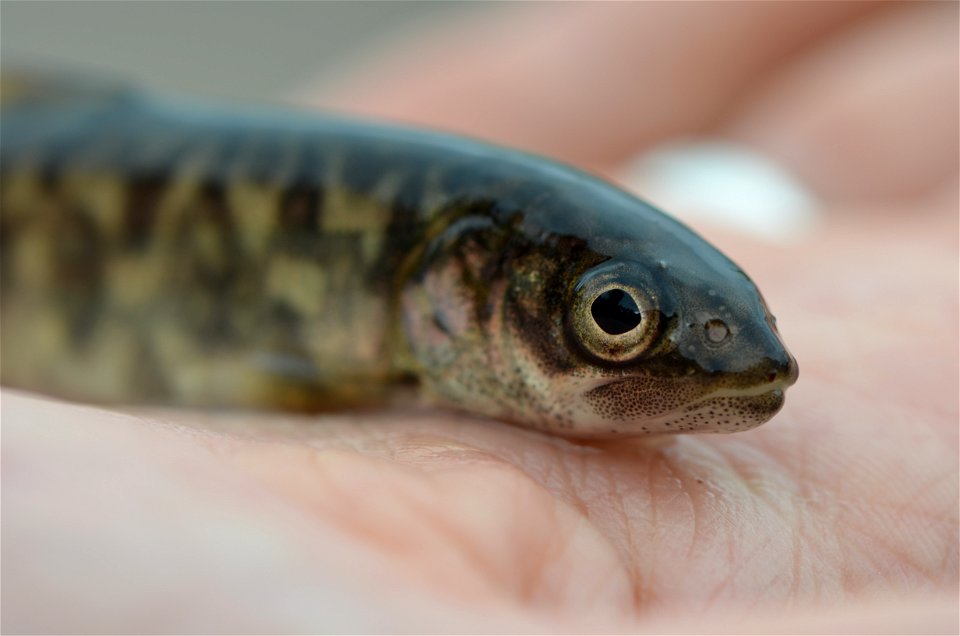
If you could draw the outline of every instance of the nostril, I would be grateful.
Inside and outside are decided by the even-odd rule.
[[[768,374],[767,378],[768,382],[772,382],[771,383],[775,381],[777,377],[777,373],[776,372],[772,372]]]
[[[719,344],[726,340],[730,333],[729,327],[722,321],[718,319],[711,319],[705,323],[704,327],[708,341],[714,344]]]

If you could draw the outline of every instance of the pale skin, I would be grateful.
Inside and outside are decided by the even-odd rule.
[[[799,5],[607,5],[599,11],[575,4],[552,8],[549,33],[522,38],[543,23],[543,8],[517,10],[506,26],[481,25],[473,36],[430,38],[384,69],[371,69],[336,90],[313,90],[311,100],[321,104],[452,128],[533,149],[612,174],[627,156],[667,136],[707,132],[749,142],[782,160],[824,198],[824,218],[814,238],[788,248],[708,227],[698,228],[750,273],[763,291],[802,370],[781,415],[759,429],[731,436],[685,436],[654,444],[613,442],[584,446],[499,423],[445,412],[403,409],[327,415],[306,420],[284,416],[97,410],[10,391],[3,393],[3,630],[8,632],[615,631],[957,632],[958,556],[957,113],[956,4],[891,7],[815,3]],[[548,61],[564,75],[525,81]],[[569,86],[580,76],[596,81],[589,91]],[[625,90],[629,78],[642,78],[644,90]]]

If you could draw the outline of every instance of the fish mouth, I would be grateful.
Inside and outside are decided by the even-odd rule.
[[[717,389],[704,395],[701,401],[704,401],[715,398],[758,398],[766,396],[777,395],[782,399],[784,398],[785,390],[792,382],[789,384],[785,382],[774,382],[757,386],[734,388],[727,388]]]
[[[795,384],[799,376],[798,364],[793,356],[787,354],[786,361],[767,372],[767,381],[739,386],[717,388],[705,394],[700,402],[715,398],[739,398],[748,401],[754,397],[756,402],[772,402],[779,400],[781,407],[783,402],[786,389]]]
[[[686,433],[703,432],[724,433],[745,431],[756,427],[770,420],[781,410],[785,402],[785,387],[779,382],[752,387],[719,389],[705,394],[685,405],[662,413],[651,418],[647,423],[648,430],[670,433]]]
[[[701,384],[671,384],[660,379],[645,377],[607,378],[590,386],[581,395],[592,410],[596,424],[576,431],[579,437],[614,437],[626,435],[673,433],[724,433],[748,430],[769,421],[784,406],[786,389],[796,381],[797,375],[795,363],[780,368],[770,381],[708,387]]]
[[[721,432],[737,432],[751,429],[768,421],[781,410],[785,402],[785,392],[782,386],[767,386],[748,390],[715,392],[688,406],[674,416],[671,426],[679,431]]]

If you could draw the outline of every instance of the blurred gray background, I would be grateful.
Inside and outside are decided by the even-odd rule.
[[[262,99],[283,95],[315,78],[332,80],[355,64],[391,54],[391,46],[443,21],[461,19],[490,9],[485,3],[424,2],[213,2],[137,2],[1,0],[0,5],[0,60],[4,64],[110,72],[157,88],[229,98]]]

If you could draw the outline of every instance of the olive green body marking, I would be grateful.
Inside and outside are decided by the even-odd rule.
[[[442,134],[269,110],[225,108],[155,97],[132,90],[5,83],[0,123],[0,255],[3,383],[85,401],[319,410],[380,404],[401,387],[418,386],[433,402],[572,437],[616,437],[660,432],[744,430],[773,417],[798,373],[755,286],[733,263],[685,227],[630,195],[602,181],[545,159]]]

